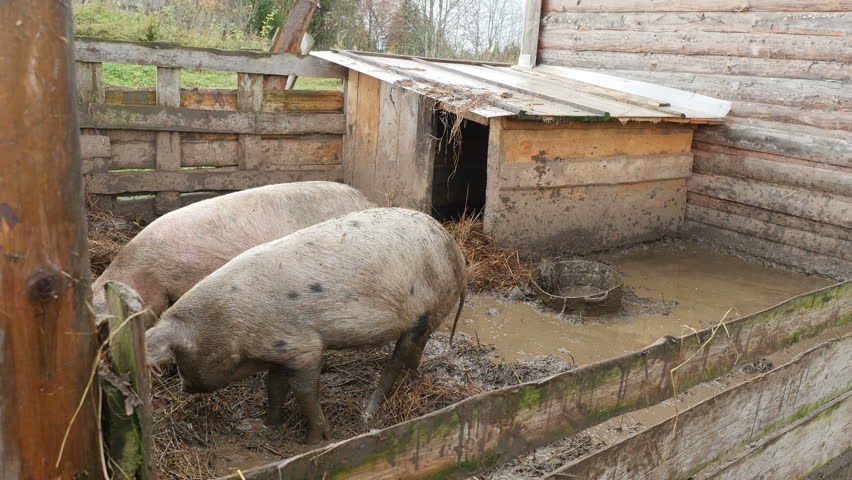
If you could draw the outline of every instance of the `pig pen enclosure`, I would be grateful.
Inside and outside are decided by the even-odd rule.
[[[89,225],[94,268],[102,268],[145,222],[196,200],[265,184],[319,179],[351,183],[380,204],[421,209],[442,218],[465,250],[471,291],[460,321],[461,341],[449,347],[445,331],[429,341],[421,368],[402,379],[369,432],[360,427],[361,403],[388,354],[387,349],[327,353],[321,378],[323,406],[333,428],[334,442],[315,448],[299,444],[304,426],[293,401],[286,405],[289,421],[279,430],[260,425],[266,393],[258,376],[208,396],[184,394],[173,368],[152,374],[152,463],[164,478],[330,478],[849,478],[852,431],[852,246],[849,93],[848,5],[837,2],[756,2],[744,13],[737,2],[708,2],[700,8],[674,2],[602,2],[597,6],[529,0],[520,66],[334,51],[307,56],[195,49],[160,43],[123,43],[84,38],[76,39],[84,183],[92,201]],[[620,307],[600,316],[545,306],[533,293],[549,267],[572,258],[606,265],[620,277]],[[137,63],[157,68],[156,89],[107,87],[102,83],[101,62]],[[344,79],[345,91],[315,92],[264,89],[264,77],[289,74]],[[180,89],[180,68],[227,70],[238,76],[237,91]],[[592,281],[588,291],[559,297],[601,298]],[[621,35],[636,36],[635,47],[619,41]]]

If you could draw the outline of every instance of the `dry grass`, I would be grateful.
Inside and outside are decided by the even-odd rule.
[[[117,254],[143,227],[138,221],[114,216],[111,212],[97,208],[95,201],[90,197],[87,201],[87,217],[90,261],[93,278],[99,276],[106,268]]]
[[[445,223],[445,227],[454,237],[464,253],[467,266],[467,276],[468,288],[473,291],[491,291],[501,293],[505,293],[516,287],[524,287],[529,281],[532,269],[521,260],[516,250],[497,247],[492,238],[483,232],[483,225],[480,216],[464,212],[458,220]]]

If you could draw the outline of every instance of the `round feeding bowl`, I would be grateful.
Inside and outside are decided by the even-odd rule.
[[[565,314],[577,314],[585,316],[600,316],[618,311],[621,306],[623,279],[619,273],[603,263],[583,260],[571,260],[556,262],[544,262],[534,273],[532,288],[545,305],[558,312]]]

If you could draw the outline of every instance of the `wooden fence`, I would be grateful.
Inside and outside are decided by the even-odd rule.
[[[183,47],[167,42],[129,43],[79,37],[75,40],[83,165],[87,192],[96,196],[96,207],[149,221],[179,207],[223,193],[273,183],[314,180],[342,181],[341,155],[344,126],[342,91],[264,90],[264,77],[295,75],[303,77],[344,78],[346,69],[317,58],[293,55]],[[156,66],[157,88],[106,87],[103,78],[102,62]],[[181,68],[236,72],[238,86],[236,90],[184,89],[180,86]]]
[[[703,126],[696,131],[694,145],[694,176],[689,180],[685,228],[689,233],[783,264],[789,264],[846,279],[852,274],[852,63],[852,3],[846,0],[779,1],[703,0],[692,2],[668,0],[610,0],[580,3],[564,0],[528,0],[531,9],[540,11],[540,32],[536,52],[539,63],[595,69],[733,101],[730,121],[721,126]]]

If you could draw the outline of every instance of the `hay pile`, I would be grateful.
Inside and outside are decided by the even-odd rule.
[[[531,268],[521,260],[516,250],[501,248],[495,245],[493,239],[483,232],[483,225],[480,215],[472,215],[465,211],[458,220],[445,223],[444,227],[453,235],[464,253],[467,266],[467,275],[468,289],[475,292],[489,291],[499,293],[506,293],[517,287],[525,288],[529,281],[531,273]]]
[[[163,476],[176,479],[208,478],[267,463],[307,451],[309,447],[300,443],[306,431],[303,418],[291,394],[285,406],[286,424],[282,427],[267,429],[260,424],[266,408],[265,377],[261,374],[212,394],[192,395],[181,392],[179,379],[173,367],[153,377],[156,464]],[[464,334],[459,334],[450,348],[447,333],[436,333],[428,344],[420,370],[405,374],[384,406],[373,428],[382,428],[429,413],[481,392],[546,376],[573,368],[571,364],[548,357],[531,362],[497,363],[491,360],[494,347],[476,346]],[[369,394],[391,352],[390,347],[339,352],[328,352],[325,357],[321,380],[321,397],[323,409],[331,425],[334,440],[341,440],[363,432],[361,425],[362,402]]]
[[[87,217],[90,261],[93,278],[99,276],[106,268],[121,248],[131,240],[143,228],[138,220],[130,220],[115,216],[110,212],[98,209],[93,200],[89,199],[87,203]]]

